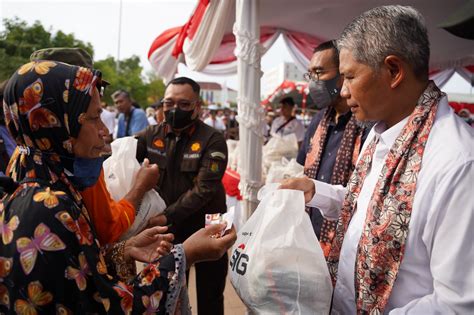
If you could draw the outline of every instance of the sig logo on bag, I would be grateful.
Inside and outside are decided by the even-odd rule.
[[[249,260],[249,256],[242,252],[245,248],[245,244],[242,243],[235,249],[230,262],[231,270],[234,271],[243,276],[246,273]]]

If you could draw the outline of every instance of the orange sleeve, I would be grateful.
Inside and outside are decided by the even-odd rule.
[[[92,221],[96,229],[97,235],[99,240],[102,245],[109,244],[118,240],[118,239],[131,225],[134,221],[135,217],[135,208],[129,201],[122,199],[117,202],[112,199],[107,189],[104,177],[103,168],[97,182],[95,185],[88,188],[81,192],[85,206],[89,213]]]

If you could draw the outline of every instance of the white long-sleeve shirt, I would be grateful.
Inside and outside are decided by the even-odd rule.
[[[304,134],[305,132],[303,124],[296,118],[293,119],[286,125],[277,133],[277,131],[282,125],[286,123],[287,119],[282,116],[279,116],[273,121],[270,132],[271,136],[278,136],[276,135],[283,136],[288,135],[294,133],[296,136],[298,142],[304,141]]]
[[[103,123],[104,123],[108,130],[108,134],[113,134],[115,129],[116,123],[116,114],[107,110],[103,110],[100,116]]]
[[[439,105],[438,111],[425,150],[414,199],[405,252],[385,313],[396,314],[468,314],[474,311],[474,134],[473,129],[459,119],[449,107],[447,100],[443,98]],[[372,141],[373,137],[379,137],[372,163],[372,167],[365,179],[357,203],[357,208],[346,233],[340,255],[337,284],[334,291],[333,314],[356,314],[354,279],[356,253],[366,216],[367,207],[389,150],[407,121],[406,119],[386,131],[381,123],[376,125],[370,133],[366,141],[365,146]],[[343,187],[315,181],[316,194],[308,205],[319,208],[325,217],[337,219],[347,190]]]
[[[220,118],[216,117],[215,121],[212,117],[209,116],[209,117],[204,120],[204,123],[220,131],[224,131],[226,130],[226,126],[225,125]]]

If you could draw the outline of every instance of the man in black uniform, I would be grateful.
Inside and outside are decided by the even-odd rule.
[[[227,148],[225,140],[222,134],[202,122],[199,118],[201,103],[199,98],[200,92],[200,86],[194,81],[188,78],[183,77],[174,79],[168,83],[162,102],[166,120],[158,125],[150,126],[138,135],[137,160],[142,161],[145,157],[160,167],[160,177],[157,186],[157,190],[165,201],[167,206],[164,214],[151,219],[150,224],[155,225],[162,225],[171,224],[170,230],[175,236],[175,242],[179,243],[205,225],[205,213],[222,213],[226,212],[225,192],[221,182],[227,163]],[[198,307],[198,314],[224,314],[223,295],[227,270],[227,253],[220,260],[212,262],[204,262],[195,264]]]

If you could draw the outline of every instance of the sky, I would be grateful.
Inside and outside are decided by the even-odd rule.
[[[41,22],[45,28],[55,32],[60,30],[66,33],[74,33],[75,37],[83,41],[92,43],[95,51],[94,59],[99,60],[111,56],[117,58],[118,54],[119,22],[120,0],[112,0],[0,0],[0,18],[12,18],[16,16],[30,24],[37,20]],[[151,66],[147,58],[148,51],[154,39],[165,30],[172,27],[183,25],[191,15],[198,0],[122,0],[122,21],[120,43],[120,58],[126,58],[136,54],[141,60],[141,64],[146,71],[151,71]],[[285,61],[293,61],[281,37],[268,52],[262,58],[262,71],[268,70]],[[227,86],[235,89],[237,85],[237,75],[224,77],[220,76],[208,76],[191,71],[184,66],[179,66],[179,73],[200,81],[226,82]],[[458,76],[450,81],[443,89],[448,92],[463,93],[472,93],[471,85]],[[0,32],[4,26],[0,24]]]

